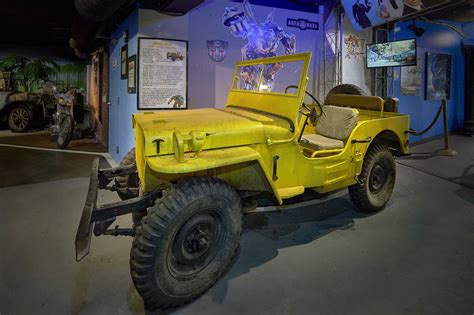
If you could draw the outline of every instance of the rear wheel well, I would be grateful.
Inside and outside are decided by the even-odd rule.
[[[384,130],[377,135],[371,143],[369,148],[376,145],[384,145],[388,147],[390,151],[393,155],[398,156],[402,155],[403,152],[401,142],[397,134],[394,132],[390,130]]]

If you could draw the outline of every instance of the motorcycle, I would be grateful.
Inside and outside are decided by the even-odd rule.
[[[58,148],[63,149],[67,148],[71,140],[76,140],[88,135],[93,135],[92,121],[89,108],[84,102],[85,96],[82,90],[73,89],[65,93],[58,93],[55,95],[56,105],[56,111],[52,116],[52,123],[50,126],[51,136],[51,140],[56,142]]]

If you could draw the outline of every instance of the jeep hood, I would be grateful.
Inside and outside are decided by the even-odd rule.
[[[231,147],[261,143],[271,134],[277,138],[292,137],[287,124],[284,120],[266,115],[253,113],[242,109],[223,109],[207,108],[201,109],[177,111],[147,112],[133,115],[133,122],[137,147],[144,152],[145,157],[173,154],[175,149],[173,134],[176,132],[185,136],[191,133],[200,133],[204,139],[202,150]],[[192,151],[192,147],[185,142],[184,148],[185,152]]]

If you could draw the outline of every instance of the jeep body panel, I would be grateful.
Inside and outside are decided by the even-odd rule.
[[[359,120],[342,149],[309,152],[299,142],[299,137],[304,125],[304,118],[298,118],[307,83],[307,74],[311,53],[300,54],[247,61],[237,63],[231,88],[225,109],[210,108],[182,111],[172,111],[140,113],[133,116],[136,145],[136,160],[142,191],[149,192],[165,182],[175,182],[193,176],[213,176],[221,178],[238,190],[270,191],[281,205],[283,200],[303,193],[306,188],[323,193],[332,191],[356,184],[361,171],[365,154],[373,141],[383,141],[383,137],[388,134],[391,142],[402,155],[408,153],[408,135],[405,131],[409,129],[409,115],[384,112],[384,102],[380,97],[336,95],[332,101],[338,106],[349,106],[359,111]],[[243,67],[256,66],[260,71],[260,86],[266,66],[286,62],[298,62],[302,69],[297,78],[299,85],[294,93],[269,92],[260,89],[248,90],[241,87],[240,79]],[[304,134],[316,133],[315,127],[308,125],[304,130]]]

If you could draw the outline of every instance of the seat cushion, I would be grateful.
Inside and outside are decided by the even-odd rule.
[[[344,146],[344,142],[340,140],[336,139],[332,139],[318,134],[311,134],[309,135],[305,135],[302,137],[301,144],[310,148],[314,150],[323,150],[338,149],[342,149]]]
[[[324,136],[328,138],[346,141],[357,124],[359,120],[359,114],[357,110],[352,108],[343,107],[328,105],[323,106],[323,112],[321,116],[317,121],[316,130],[318,134]]]

